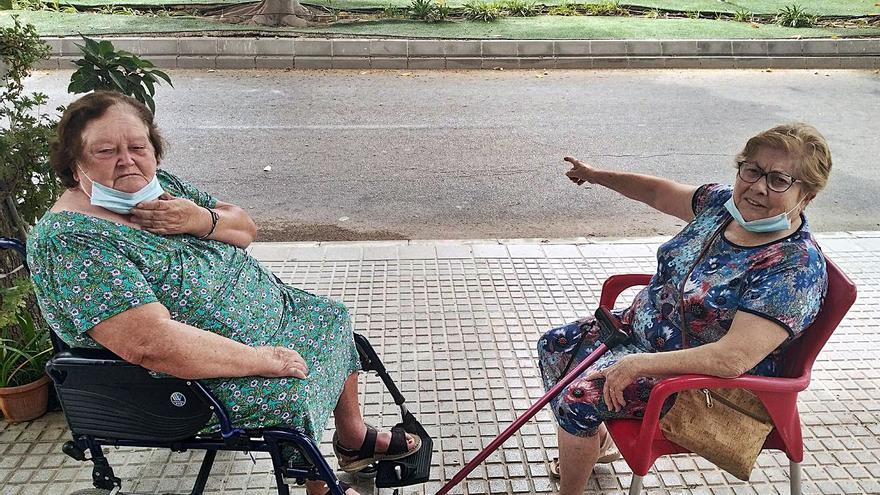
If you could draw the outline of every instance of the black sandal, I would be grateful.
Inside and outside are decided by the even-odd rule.
[[[408,449],[407,433],[400,424],[391,429],[391,439],[387,451],[383,453],[376,453],[375,449],[378,432],[376,428],[366,424],[367,430],[363,443],[359,449],[350,449],[342,446],[339,441],[337,433],[333,433],[333,446],[340,468],[344,471],[350,473],[356,473],[363,470],[375,462],[383,460],[395,460],[404,458],[417,452],[421,446],[421,438],[415,435],[411,435],[413,442],[413,447]]]

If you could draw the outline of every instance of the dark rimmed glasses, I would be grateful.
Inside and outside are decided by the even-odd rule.
[[[737,163],[738,167],[738,177],[745,182],[750,183],[755,183],[763,177],[766,177],[766,181],[768,188],[772,191],[779,193],[783,193],[790,189],[796,183],[802,181],[784,173],[776,171],[766,172],[756,164],[748,161],[741,161]]]

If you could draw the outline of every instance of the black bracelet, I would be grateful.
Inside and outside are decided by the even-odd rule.
[[[201,240],[204,240],[211,236],[214,232],[216,228],[218,222],[219,216],[216,212],[209,208],[203,206],[210,214],[212,223],[210,231],[206,234],[197,238]]]

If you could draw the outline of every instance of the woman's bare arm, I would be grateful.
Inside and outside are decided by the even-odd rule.
[[[131,211],[131,220],[146,230],[162,235],[182,234],[186,233],[200,237],[211,231],[212,225],[212,215],[208,210],[185,198],[176,198],[165,192],[159,199],[141,203]],[[233,204],[218,201],[212,210],[218,215],[217,223],[208,238],[243,248],[248,247],[256,238],[256,225],[245,210]]]
[[[172,320],[167,309],[159,303],[151,303],[127,310],[96,325],[88,333],[97,342],[127,361],[155,371],[166,373],[184,379],[254,376],[306,378],[309,370],[299,354],[292,350],[281,347],[251,347],[216,334]]]
[[[739,376],[751,369],[785,341],[788,336],[787,331],[780,325],[768,319],[740,310],[734,318],[730,329],[726,335],[716,342],[692,348],[675,351],[637,354],[628,355],[613,365],[603,370],[592,373],[586,377],[590,379],[605,377],[606,381],[603,391],[607,405],[617,410],[623,406],[623,389],[640,376],[649,376],[660,377],[690,373],[732,378]]]
[[[572,164],[572,169],[565,174],[574,182],[579,185],[588,182],[606,187],[632,199],[642,202],[661,212],[689,221],[693,219],[692,199],[697,187],[649,175],[601,170],[594,167],[573,157],[565,157],[564,160]]]

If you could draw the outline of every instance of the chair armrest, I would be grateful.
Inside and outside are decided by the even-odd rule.
[[[650,445],[655,431],[659,422],[661,409],[665,401],[673,394],[684,390],[708,388],[741,388],[760,393],[760,396],[779,394],[792,395],[805,390],[809,383],[809,375],[796,378],[784,378],[744,375],[734,378],[723,378],[705,375],[688,374],[667,378],[659,382],[652,388],[642,421],[639,437],[639,441],[644,445]]]
[[[104,349],[76,348],[72,348],[59,352],[52,357],[50,361],[59,364],[87,364],[92,365],[115,366],[125,365],[130,366],[134,366],[108,350]]]
[[[624,290],[633,286],[646,285],[650,282],[652,275],[648,274],[620,274],[610,276],[604,283],[602,288],[599,305],[609,309],[613,308],[618,297]]]

